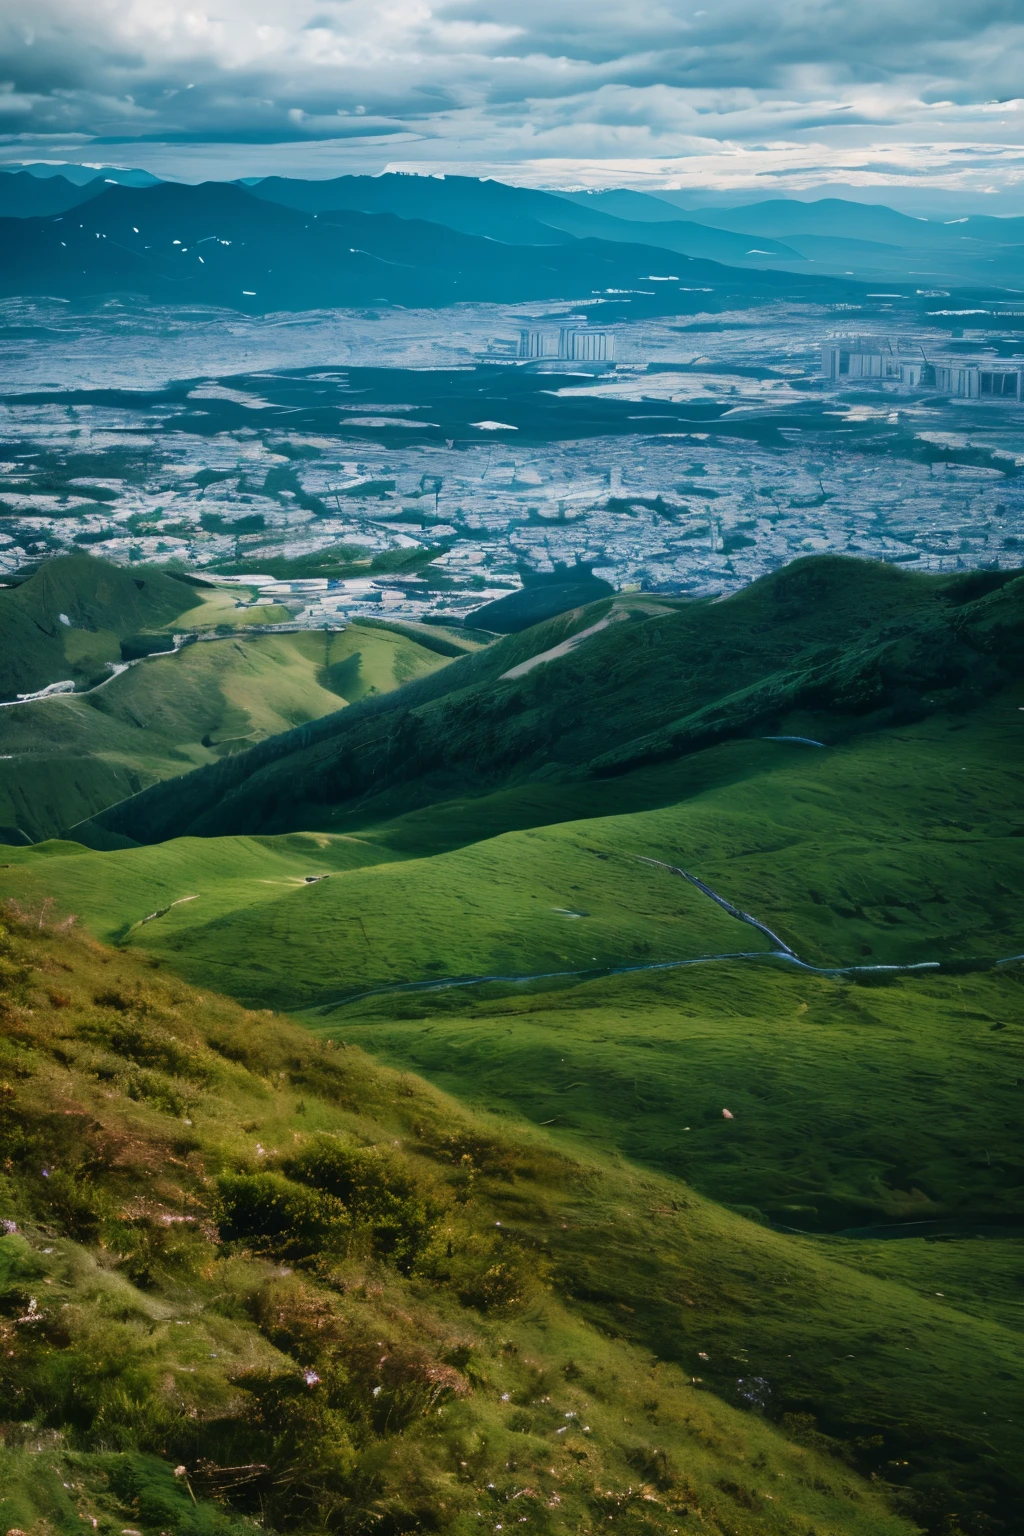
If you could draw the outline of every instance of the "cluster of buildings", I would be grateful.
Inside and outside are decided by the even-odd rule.
[[[522,330],[519,335],[518,358],[524,360],[556,359],[563,361],[602,363],[613,361],[615,354],[615,337],[608,332],[594,329],[569,326],[561,326],[557,333],[540,330]]]
[[[822,344],[821,372],[824,379],[839,382],[870,381],[894,384],[907,390],[929,389],[940,395],[962,399],[995,399],[1024,402],[1024,361],[983,358],[929,358],[921,346],[908,351],[905,346],[885,338],[851,336],[831,338]]]

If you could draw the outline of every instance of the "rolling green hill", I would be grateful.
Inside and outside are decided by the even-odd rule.
[[[79,688],[109,676],[108,664],[121,662],[120,641],[130,635],[162,628],[197,603],[197,589],[160,571],[137,567],[130,572],[87,556],[67,555],[46,562],[25,582],[0,592],[0,699],[8,700],[64,680],[73,680]]]
[[[303,1313],[353,1339],[352,1295],[366,1290],[331,1258],[330,1222],[351,1219],[300,1190],[338,1197],[292,1150],[321,1130],[392,1141],[417,1161],[422,1192],[439,1190],[433,1125],[485,1127],[502,1147],[530,1148],[569,1174],[484,1175],[475,1151],[454,1160],[483,1205],[466,1207],[479,1229],[515,1237],[541,1288],[500,1314],[492,1358],[517,1364],[553,1360],[553,1340],[579,1328],[604,1348],[646,1351],[738,1423],[840,1459],[846,1494],[868,1530],[905,1518],[932,1536],[1009,1536],[1022,1530],[1018,1465],[1024,1156],[1024,580],[1016,572],[939,577],[847,560],[803,560],[723,601],[612,596],[158,785],[76,829],[77,838],[6,850],[0,892],[45,924],[71,914],[112,951],[77,950],[59,962],[137,978],[132,1033],[97,1022],[108,988],[89,981],[83,999],[82,1039],[100,1039],[107,1056],[81,1055],[68,1018],[59,1069],[75,1077],[76,1100],[104,1119],[163,1102],[192,1122],[207,1178],[271,1169],[280,1183],[191,1185],[198,1211],[220,1222],[226,1262],[284,1264],[343,1303],[315,1294]],[[488,1399],[525,1410],[521,1433],[555,1380],[586,1380],[585,1399],[558,1411],[598,1413],[649,1442],[693,1482],[702,1463],[677,1437],[691,1433],[689,1404],[662,1389],[622,1403],[627,1357],[595,1354],[575,1331],[538,1395],[486,1376]],[[279,1102],[265,1117],[240,1109],[197,1067],[165,1069],[171,1047],[136,1042],[151,1016],[168,1029],[164,987],[191,1020],[192,987],[235,998],[208,1001],[217,1021],[250,1012],[241,1056],[233,1034],[224,1058],[256,1074]],[[684,1519],[723,1533],[841,1532],[845,1504],[796,1518],[791,1491],[717,1471]],[[392,1501],[414,1455],[437,1500],[454,1498],[445,1479],[459,1461],[503,1489],[500,1471],[537,1489],[537,1464],[474,1420],[482,1460],[422,1440],[425,1428],[376,1448]],[[599,1460],[584,1441],[573,1449],[578,1499],[630,1467],[644,1507],[613,1522],[634,1531],[678,1530],[682,1501],[660,1460]],[[393,1260],[402,1278],[374,1279],[423,1340],[465,1324],[437,1271]],[[287,1009],[305,1032],[281,1050],[359,1066],[343,1125],[268,1042],[284,1029],[259,1009]],[[483,1504],[394,1504],[374,1528],[475,1530]],[[527,1528],[595,1531],[609,1513],[548,1487]],[[267,1332],[268,1302],[231,1312],[327,1380],[320,1346],[309,1342],[321,1324]],[[217,1466],[272,1465],[248,1428],[211,1431]],[[364,1514],[330,1517],[315,1529],[370,1530]],[[333,1508],[353,1511],[363,1484],[349,1482]],[[302,1474],[320,1488],[322,1449],[310,1453]],[[125,677],[172,668],[202,644]]]
[[[1024,690],[1017,684],[972,711],[864,733],[833,749],[766,740],[715,746],[682,762],[605,781],[570,809],[561,786],[433,807],[353,833],[186,839],[101,854],[67,842],[10,851],[2,885],[25,904],[56,896],[104,939],[141,948],[199,985],[212,985],[250,1005],[297,1009],[311,1028],[357,1040],[477,1103],[556,1123],[569,1137],[591,1137],[786,1226],[833,1229],[906,1218],[1014,1221],[1023,1218],[1016,1109],[1023,1001],[1012,970],[991,963],[1024,952],[1024,809],[1020,760]],[[742,1101],[741,1156],[721,1162],[720,1108]],[[742,923],[672,868],[695,874],[765,928]],[[537,825],[493,835],[493,827],[530,811]],[[881,970],[938,963],[938,974]],[[872,1110],[844,1108],[851,1095]]]
[[[173,655],[155,655],[86,693],[58,695],[0,710],[0,826],[19,829],[36,841],[132,795],[153,782],[229,756],[256,741],[333,712],[352,701],[380,694],[443,667],[448,659],[433,648],[397,631],[357,625],[338,633],[241,634],[188,645]],[[216,592],[174,620],[175,628],[208,628],[232,618]],[[197,594],[182,586],[189,605]]]
[[[81,835],[156,841],[192,832],[206,835],[362,824],[420,805],[528,781],[594,783],[655,762],[678,759],[721,740],[776,734],[817,734],[831,743],[873,726],[968,704],[1018,674],[1024,654],[1024,581],[1013,573],[985,572],[966,578],[912,576],[895,567],[833,557],[813,557],[786,567],[725,600],[655,600],[627,594],[595,603],[499,642],[409,689],[270,741],[233,760],[156,788],[99,819]]]

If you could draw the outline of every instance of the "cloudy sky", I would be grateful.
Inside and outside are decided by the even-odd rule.
[[[396,167],[492,174],[538,185],[646,185],[710,191],[807,191],[838,183],[890,201],[967,194],[1006,209],[1024,206],[1024,0],[705,0],[500,0],[140,0],[0,0],[0,160],[68,160],[141,166],[182,178],[280,172],[318,176]]]

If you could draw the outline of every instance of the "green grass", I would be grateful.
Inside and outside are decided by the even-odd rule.
[[[83,1105],[112,1145],[143,1145],[142,1113],[189,1120],[207,1183],[186,1186],[227,1243],[214,1265],[223,1294],[244,1232],[257,1243],[246,1263],[282,1263],[316,1294],[229,1312],[294,1359],[322,1360],[316,1333],[354,1347],[365,1286],[422,1347],[480,1328],[489,1365],[469,1374],[477,1463],[408,1419],[371,1464],[391,1467],[386,1509],[345,1462],[345,1519],[322,1503],[309,1529],[477,1529],[479,1503],[460,1504],[445,1479],[464,1461],[481,1487],[563,1464],[543,1450],[566,1411],[600,1412],[614,1455],[577,1443],[571,1495],[550,1485],[528,1528],[592,1532],[609,1521],[594,1489],[646,1489],[613,1513],[620,1528],[840,1532],[852,1508],[867,1531],[903,1515],[937,1536],[1005,1536],[1018,1530],[1023,1190],[1019,1103],[1024,1081],[1024,964],[993,965],[1024,950],[1022,583],[993,576],[923,579],[854,562],[809,561],[716,605],[617,598],[517,636],[142,795],[82,834],[131,844],[105,852],[69,841],[5,850],[0,889],[27,911],[50,913],[76,913],[90,935],[121,948],[52,960],[134,978],[160,1029],[132,1002],[127,1033],[101,998],[128,985],[87,983],[78,1032],[64,1028],[47,1094]],[[402,1156],[384,1189],[377,1161],[318,1185],[296,1149],[324,1129]],[[932,972],[817,974],[770,956],[771,940],[650,859],[688,870],[772,929],[813,967],[942,965]],[[832,1503],[813,1512],[756,1433],[833,1460],[809,1485]],[[331,1444],[357,1444],[355,1397],[333,1356]],[[184,1189],[193,1145],[164,1138],[146,1173]],[[439,1256],[422,1235],[452,1199],[472,1225]],[[210,1433],[224,1465],[268,1458],[237,1428]],[[607,628],[513,680],[502,675],[604,618]],[[325,1444],[312,1429],[302,1475],[331,1499]],[[219,1058],[250,1074],[225,1079],[201,1052],[242,1019]],[[405,635],[353,626],[342,639],[410,645]],[[707,1422],[696,1432],[693,1403],[739,1417]],[[315,1078],[310,1062],[343,1064],[347,1080]],[[338,689],[347,658],[330,656],[320,672]],[[431,990],[401,990],[474,976],[507,978]],[[165,1032],[195,1033],[189,1065]],[[299,1454],[268,1407],[280,1456]],[[267,1006],[293,1010],[305,1033],[271,1019]],[[523,1382],[536,1363],[547,1384],[529,1395]],[[681,1516],[681,1478],[701,1487]],[[508,1435],[535,1437],[535,1462]],[[825,748],[763,739],[810,735]],[[512,1243],[506,1265],[483,1240]],[[153,1454],[143,1434],[123,1454]]]
[[[832,1239],[822,1243],[823,1250],[841,1262],[915,1290],[929,1304],[938,1299],[958,1310],[1018,1332],[1024,1332],[1024,1246],[1018,1238],[1002,1238],[980,1226],[976,1231],[960,1236],[941,1228],[928,1237],[902,1237],[898,1240]]]
[[[37,691],[56,681],[71,679],[83,687],[107,675],[107,663],[120,661],[120,639],[141,631],[162,628],[194,604],[196,590],[155,568],[136,567],[130,572],[84,555],[66,555],[47,561],[31,578],[15,587],[0,592],[0,698],[13,699],[17,693]]]
[[[1018,1223],[1022,1216],[1019,1107],[1024,1069],[1024,1003],[1019,976],[904,981],[886,988],[865,988],[734,965],[591,982],[558,993],[496,998],[466,993],[369,1000],[335,1013],[302,1016],[317,1033],[358,1043],[382,1059],[421,1073],[472,1106],[515,1113],[553,1130],[573,1146],[616,1149],[762,1221],[802,1230],[838,1230],[885,1222],[954,1218],[958,1223]]]
[[[4,710],[0,716],[0,825],[19,827],[36,839],[49,836],[158,781],[219,760],[265,738],[336,711],[350,702],[382,693],[441,668],[447,659],[396,632],[355,626],[338,633],[267,634],[194,643],[173,655],[148,659],[89,694],[61,696]]]
[[[679,603],[621,596],[572,612],[454,662],[444,674],[322,726],[282,736],[226,769],[203,770],[173,787],[162,785],[102,818],[100,829],[140,841],[159,841],[187,833],[273,832],[340,824],[343,816],[387,818],[456,797],[477,796],[531,782],[589,784],[690,755],[718,742],[776,734],[809,734],[837,744],[866,729],[970,707],[1019,675],[1024,648],[1024,578],[991,571],[954,579],[910,575],[893,567],[824,557],[797,562],[721,602]],[[584,630],[590,635],[567,654],[520,671],[523,662],[543,656]]]
[[[373,844],[360,838],[314,833],[299,833],[275,838],[183,839],[173,844],[96,854],[75,843],[52,840],[30,849],[6,849],[4,871],[7,892],[24,903],[38,904],[49,896],[65,907],[89,912],[89,928],[109,942],[133,936],[151,913],[170,907],[167,916],[153,921],[165,922],[195,904],[203,906],[207,922],[215,915],[238,912],[253,903],[277,902],[282,895],[305,888],[306,877],[321,876],[375,862],[385,855]]]
[[[280,604],[272,604],[260,607],[249,606],[249,601],[257,592],[232,586],[192,591],[195,604],[176,617],[167,627],[176,631],[205,630],[225,625],[233,628],[255,624],[270,624],[284,622],[291,618],[289,611]]]
[[[1018,917],[1024,888],[1024,844],[1019,837],[1021,694],[1009,689],[973,712],[866,734],[828,751],[761,742],[734,743],[594,789],[587,819],[536,826],[429,853],[515,816],[552,817],[568,809],[562,786],[437,807],[347,834],[187,840],[102,854],[60,843],[10,852],[3,887],[24,902],[54,897],[103,938],[138,946],[190,978],[254,1004],[303,1009],[310,1027],[341,1033],[489,1108],[508,1106],[569,1136],[586,1135],[785,1225],[832,1229],[913,1214],[1006,1218],[1020,1213],[1015,1114],[1022,1014],[1013,971],[909,978],[884,988],[754,962],[524,986],[502,984],[404,996],[385,989],[455,978],[591,971],[751,951],[766,957],[771,942],[646,857],[685,867],[767,924],[804,958],[819,966],[909,965],[931,960],[968,967],[1024,951]],[[610,794],[622,800],[680,797],[659,808],[599,816],[599,799]],[[744,1109],[722,1159],[721,1108]]]
[[[3,940],[7,1091],[1,1206],[19,1232],[0,1239],[4,1514],[31,1531],[95,1528],[217,1536],[259,1523],[272,1531],[478,1530],[481,1517],[546,1533],[617,1530],[669,1534],[681,1528],[759,1536],[826,1530],[840,1536],[909,1536],[915,1526],[891,1507],[917,1495],[959,1501],[959,1465],[936,1477],[902,1456],[906,1437],[959,1411],[954,1457],[977,1431],[963,1409],[1005,1345],[1001,1329],[924,1307],[900,1285],[855,1271],[615,1163],[567,1157],[541,1135],[471,1115],[420,1082],[373,1067],[359,1051],[322,1048],[293,1026],[185,988],[140,963],[32,922]],[[310,1253],[304,1227],[325,1177],[345,1190],[328,1247]],[[881,1406],[880,1374],[898,1367],[909,1348],[919,1352],[927,1395]],[[994,1423],[983,1458],[984,1496],[998,1511],[1011,1435]],[[833,1356],[828,1420],[817,1424],[803,1384],[822,1349]],[[964,1374],[955,1385],[930,1360],[936,1327],[963,1354]],[[875,1388],[839,1359],[846,1345],[872,1349]],[[271,1188],[285,1197],[283,1224],[258,1203]],[[624,1295],[651,1295],[649,1314],[625,1305]],[[882,1475],[872,1484],[850,1464],[859,1457]],[[752,1408],[743,1391],[771,1400],[771,1414]],[[792,1312],[782,1292],[800,1306],[798,1359]],[[836,1305],[849,1320],[837,1335],[828,1320]],[[851,1412],[866,1444],[853,1446]]]

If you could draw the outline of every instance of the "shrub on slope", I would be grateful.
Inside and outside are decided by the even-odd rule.
[[[680,1527],[757,1536],[825,1530],[844,1536],[909,1536],[912,1526],[885,1506],[883,1495],[926,1516],[934,1532],[1013,1530],[1013,1431],[1005,1429],[1007,1338],[707,1205],[671,1181],[562,1156],[536,1135],[466,1115],[417,1080],[373,1068],[358,1050],[318,1044],[293,1026],[184,987],[145,965],[49,927],[45,910],[26,923],[12,912],[0,942],[4,1032],[0,1272],[3,1512],[29,1530],[135,1529],[215,1536],[249,1525],[302,1532],[478,1531],[480,1519],[545,1532],[676,1532]],[[851,1469],[854,1461],[881,1475],[873,1486]]]

